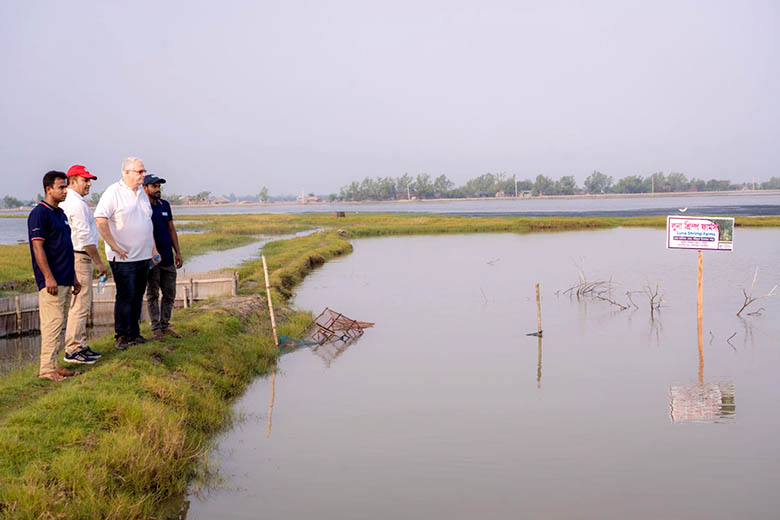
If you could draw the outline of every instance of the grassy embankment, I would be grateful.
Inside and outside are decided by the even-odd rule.
[[[231,404],[253,378],[272,369],[277,358],[262,297],[263,281],[262,263],[256,260],[241,267],[241,296],[220,302],[208,302],[175,313],[176,328],[184,334],[184,339],[156,341],[121,352],[113,350],[110,336],[96,341],[92,347],[105,353],[103,360],[77,377],[59,384],[35,379],[36,366],[28,366],[0,380],[0,517],[19,518],[160,518],[176,513],[164,504],[184,492],[189,482],[207,470],[207,450],[213,435],[231,422]],[[663,227],[666,219],[572,219],[476,218],[408,215],[359,215],[337,218],[327,215],[279,216],[272,224],[284,232],[316,226],[346,229],[346,237],[333,230],[286,241],[269,243],[264,250],[268,259],[281,333],[297,337],[311,316],[284,307],[292,289],[311,269],[333,257],[351,252],[348,236],[375,236],[391,234],[554,231],[631,225]],[[211,234],[245,237],[264,232],[271,215],[201,218]],[[758,225],[780,225],[780,219],[766,219]]]
[[[248,294],[222,302],[207,303],[175,313],[176,328],[184,334],[183,340],[156,341],[121,352],[114,351],[110,337],[97,340],[92,347],[104,352],[104,359],[96,365],[82,369],[84,373],[59,385],[35,378],[37,367],[29,366],[0,380],[0,518],[150,518],[167,516],[163,505],[169,498],[183,493],[190,481],[203,471],[209,438],[231,421],[231,404],[253,378],[270,370],[278,359],[261,296]],[[351,250],[350,243],[333,232],[321,233],[273,246],[268,253],[275,284],[285,292],[313,266]],[[298,335],[311,316],[284,308],[285,297],[278,292],[280,332],[292,336]],[[256,262],[245,271],[254,278],[262,277],[262,266]]]

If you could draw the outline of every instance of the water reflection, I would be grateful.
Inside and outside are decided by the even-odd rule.
[[[537,389],[541,389],[542,367],[542,337],[538,336],[538,350],[537,373]]]
[[[735,388],[732,382],[718,382],[716,383],[701,383],[686,385],[673,385],[669,387],[670,409],[670,419],[672,423],[692,422],[697,423],[725,423],[734,422],[736,417]]]
[[[20,369],[31,363],[38,363],[40,354],[40,334],[32,334],[20,336],[0,338],[0,375],[16,370]],[[111,326],[87,328],[88,340],[100,337],[113,331]]]
[[[699,319],[698,344],[698,384],[674,385],[669,387],[670,413],[670,419],[672,423],[692,422],[697,423],[719,423],[734,422],[736,418],[735,389],[734,383],[730,381],[725,381],[713,383],[704,383],[704,362],[702,332]]]
[[[272,419],[275,396],[276,368],[274,370],[271,379],[270,390],[269,405],[267,417],[267,426],[266,437],[270,437],[272,426]]]

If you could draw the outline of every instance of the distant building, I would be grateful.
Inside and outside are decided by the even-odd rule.
[[[306,196],[302,195],[297,198],[297,202],[302,204],[323,202],[322,201],[319,197],[315,196]]]
[[[211,204],[227,204],[231,202],[230,200],[224,197],[216,197],[209,200],[210,205]]]

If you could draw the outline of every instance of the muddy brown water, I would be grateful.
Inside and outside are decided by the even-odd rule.
[[[774,518],[780,505],[777,485],[780,389],[780,298],[761,300],[762,316],[735,317],[756,266],[760,266],[756,293],[767,292],[780,278],[780,230],[736,230],[734,253],[704,253],[704,339],[700,357],[696,329],[696,252],[665,250],[665,231],[623,228],[603,231],[518,235],[505,234],[407,237],[357,240],[352,254],[328,263],[310,275],[298,290],[296,306],[317,311],[327,305],[357,319],[377,322],[359,341],[330,356],[307,348],[282,356],[277,376],[256,381],[236,405],[244,420],[220,437],[213,459],[224,481],[213,489],[190,496],[187,518],[448,518]],[[604,301],[577,301],[557,292],[575,284],[581,264],[590,280],[613,280],[613,299],[626,303],[625,291],[657,284],[664,298],[662,307],[651,320],[646,295],[632,295],[640,309],[621,311]],[[536,329],[535,282],[541,283],[543,341],[524,335]],[[272,420],[269,427],[269,403],[273,394]]]

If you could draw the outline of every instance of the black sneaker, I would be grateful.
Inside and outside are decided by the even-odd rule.
[[[96,359],[100,359],[102,356],[102,354],[94,351],[89,347],[88,346],[82,349],[82,351],[88,356]]]
[[[118,336],[115,340],[115,345],[116,349],[121,350],[126,350],[130,345],[126,337],[122,336]]]
[[[140,335],[139,335],[134,338],[130,339],[129,342],[130,345],[141,344],[147,343],[149,340]]]
[[[65,353],[64,360],[69,363],[84,364],[94,364],[98,359],[91,357],[86,354],[84,348],[72,354]]]

